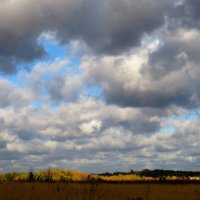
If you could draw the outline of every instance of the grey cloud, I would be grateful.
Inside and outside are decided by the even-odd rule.
[[[14,91],[15,90],[13,85],[6,81],[2,81],[1,79],[0,85],[1,89],[0,96],[1,96],[0,105],[1,107],[5,107],[12,104],[15,100],[16,99],[12,98],[12,95]]]
[[[165,145],[159,144],[155,146],[155,151],[162,153],[167,153],[176,151],[179,149],[176,147],[172,147],[168,145]]]
[[[30,35],[23,35],[23,37],[18,37],[13,34],[15,33],[8,33],[2,34],[3,30],[0,35],[1,44],[0,47],[0,53],[1,57],[9,59],[13,61],[15,61],[15,59],[18,61],[23,61],[28,62],[34,60],[35,58],[39,58],[45,55],[45,52],[42,46],[40,46],[37,42],[37,36],[33,37]]]
[[[124,107],[145,107],[164,108],[173,105],[185,107],[195,107],[199,106],[200,99],[200,95],[198,87],[200,83],[198,78],[200,73],[198,65],[199,65],[199,56],[200,49],[198,40],[200,33],[198,29],[179,28],[172,31],[167,29],[167,33],[162,33],[162,36],[166,39],[160,38],[160,44],[152,49],[145,45],[128,55],[120,56],[107,56],[99,58],[95,57],[83,59],[82,67],[85,73],[85,80],[92,85],[97,85],[103,88],[103,93],[106,101],[111,104],[117,104]]]
[[[198,39],[200,33],[196,28],[192,29],[178,27],[174,30],[168,30],[166,36],[164,33],[163,37],[162,44],[154,51],[149,54],[149,60],[147,64],[149,66],[144,66],[141,70],[145,75],[145,72],[149,73],[153,78],[157,80],[162,78],[162,77],[179,70],[189,64],[191,65],[194,64],[198,65],[199,61],[200,61],[199,57],[200,49],[200,43]]]
[[[3,117],[0,117],[0,123],[1,125],[5,122]]]
[[[116,1],[111,0],[98,2],[96,0],[86,1],[88,0],[82,2],[81,12],[76,16],[75,21],[69,23],[70,28],[66,30],[68,34],[71,34],[72,36],[76,35],[84,41],[95,51],[102,53],[106,53],[113,54],[125,51],[131,47],[139,44],[140,40],[144,33],[150,33],[158,27],[163,24],[164,11],[169,7],[170,3],[166,1],[162,2],[155,0],[150,1],[146,0],[140,1]],[[61,31],[61,36],[63,33]]]
[[[167,74],[172,73],[170,72],[175,71],[177,70],[185,65],[187,60],[186,59],[178,60],[177,57],[179,53],[181,53],[180,43],[175,41],[171,41],[171,42],[168,43],[168,42],[163,45],[157,50],[149,55],[149,59],[148,66],[143,67],[142,71],[145,75],[145,70],[148,70],[148,72],[152,77],[153,78],[157,80],[160,79]]]
[[[190,14],[194,16],[194,18],[200,19],[200,15],[199,11],[200,3],[199,1],[191,0],[186,0],[186,1],[185,5],[186,9],[190,9]]]
[[[170,14],[171,19],[176,21],[184,27],[200,27],[200,18],[199,9],[200,5],[199,1],[193,0],[183,0],[182,3],[175,8],[174,9]],[[172,25],[173,27],[173,24]]]
[[[0,166],[4,166],[4,163],[9,162],[9,163],[13,161],[14,159],[16,162],[21,160],[24,156],[25,155],[24,153],[14,152],[8,152],[7,150],[3,149],[4,150],[0,150],[1,164]],[[5,165],[5,166],[9,167],[7,166],[13,166],[11,165]]]
[[[0,168],[9,164],[9,160],[12,159],[12,167],[8,170],[27,170],[26,167],[30,166],[37,170],[48,166],[59,168],[66,168],[66,166],[70,168],[95,172],[110,171],[116,170],[115,165],[122,170],[126,169],[129,170],[135,167],[140,169],[147,168],[154,168],[158,167],[165,168],[165,164],[168,163],[169,168],[173,167],[181,169],[180,163],[184,166],[190,166],[190,169],[196,168],[199,157],[198,149],[199,127],[199,119],[191,121],[173,120],[167,124],[175,127],[175,131],[168,133],[164,133],[160,128],[153,134],[138,134],[137,130],[131,129],[125,125],[121,126],[114,124],[108,125],[97,133],[85,134],[80,135],[79,131],[73,133],[75,137],[68,137],[65,133],[70,134],[70,127],[72,131],[82,123],[95,119],[101,120],[103,125],[113,119],[120,121],[126,121],[132,123],[140,124],[139,120],[142,116],[150,121],[153,119],[160,118],[160,127],[163,126],[169,113],[147,108],[120,108],[115,106],[105,105],[101,102],[93,101],[89,100],[79,103],[73,103],[70,105],[62,105],[53,111],[44,107],[40,109],[40,114],[32,108],[24,108],[15,112],[2,112],[0,113],[4,120],[1,125],[6,128],[7,132],[0,134],[1,144],[1,151],[0,149],[1,161]],[[22,136],[20,131],[25,129],[34,130],[39,135],[44,135],[45,137],[29,137],[32,132],[27,133],[28,141],[24,141],[25,131]],[[65,129],[61,131],[62,133],[54,131],[53,127],[59,128],[60,124],[64,128],[65,123]],[[24,116],[29,116],[26,122]],[[63,140],[57,140],[61,135]],[[50,136],[54,133],[54,139]],[[107,117],[102,113],[107,113]],[[52,129],[48,129],[50,124]]]
[[[40,135],[35,132],[36,131],[31,130],[27,130],[19,129],[20,130],[15,130],[15,134],[19,136],[19,138],[25,141],[27,141],[31,140],[35,138],[40,138]]]
[[[153,83],[153,79],[161,83],[162,83],[162,79],[169,78],[170,81],[167,86],[168,88],[170,84],[171,90],[170,94],[165,91],[167,94],[167,96],[163,96],[161,92],[158,96],[157,102],[155,98],[155,105],[167,106],[171,104],[187,107],[195,107],[199,105],[200,96],[198,88],[199,82],[197,76],[199,74],[198,65],[200,60],[199,57],[200,49],[199,47],[200,43],[198,42],[199,32],[197,29],[182,29],[182,31],[180,27],[174,31],[168,32],[168,35],[171,34],[171,37],[165,37],[165,40],[162,45],[159,46],[157,50],[149,54],[149,59],[148,64],[142,67],[141,72],[144,76],[144,78],[151,77]],[[176,82],[180,81],[184,87],[177,86],[181,83],[176,84]],[[178,76],[178,72],[183,75],[181,80]],[[170,77],[174,75],[173,80]],[[193,74],[196,73],[196,75]]]
[[[11,106],[15,106],[16,107],[24,105],[28,102],[33,99],[34,94],[31,92],[25,89],[22,89],[18,88],[8,81],[6,80],[1,79],[0,82],[0,107],[3,108]]]
[[[145,119],[146,121],[144,126],[148,126],[148,120],[150,113],[156,116],[160,113],[146,110],[147,116],[145,115],[145,111],[138,109],[124,109],[113,106],[108,106],[101,102],[88,99],[83,101],[69,104],[61,105],[54,111],[44,106],[36,109],[29,107],[23,107],[15,110],[9,109],[5,112],[0,109],[0,116],[2,116],[2,120],[1,129],[7,131],[4,135],[2,131],[0,137],[3,142],[1,145],[2,150],[2,162],[6,162],[3,158],[9,155],[7,159],[13,158],[13,162],[21,165],[25,156],[37,156],[41,158],[41,164],[39,160],[33,161],[33,165],[37,166],[38,162],[40,166],[44,166],[48,163],[43,161],[47,159],[60,163],[62,159],[68,159],[71,163],[79,162],[76,160],[86,159],[93,160],[97,152],[102,152],[104,155],[106,152],[121,151],[128,152],[135,148],[139,149],[149,144],[148,142],[143,142],[144,137],[141,137],[142,129],[139,130],[134,127],[130,128],[128,124],[139,124],[138,115]],[[84,123],[89,123],[94,120],[101,121],[101,123],[106,125],[94,133],[86,132],[82,132],[77,128]],[[128,122],[120,126],[114,123],[114,120]],[[110,113],[106,117],[105,113]],[[95,166],[97,161],[93,161]],[[161,123],[157,120],[157,124]],[[109,145],[105,144],[109,141]],[[16,154],[18,157],[14,158]]]
[[[193,18],[198,22],[199,16],[196,8],[200,3],[190,0],[173,9],[180,9],[180,13],[175,13],[164,20],[172,5],[172,1],[148,0],[123,1],[115,0],[102,1],[92,0],[57,1],[49,0],[38,1],[14,0],[0,4],[0,72],[8,74],[17,72],[17,63],[30,62],[44,55],[45,51],[38,41],[38,36],[45,31],[54,31],[61,45],[77,40],[84,42],[95,53],[84,57],[81,61],[81,74],[72,73],[66,70],[69,66],[66,60],[38,64],[29,72],[25,72],[19,75],[20,88],[5,80],[0,80],[0,171],[27,170],[30,166],[39,169],[49,166],[60,168],[72,168],[89,171],[111,171],[116,170],[166,167],[184,169],[196,169],[200,159],[198,151],[199,125],[199,119],[187,120],[169,120],[171,115],[182,115],[181,111],[175,106],[188,108],[199,106],[200,98],[199,88],[200,82],[199,57],[200,49],[198,25],[194,28]],[[104,95],[103,100],[99,100],[87,97],[82,90],[82,84],[97,85],[101,87]],[[142,37],[146,34],[151,34],[155,29],[158,38],[156,43],[154,37],[140,44]],[[161,129],[167,127],[174,127],[173,131],[166,132]],[[52,108],[52,102],[63,102]],[[34,105],[35,100],[42,101],[41,105]],[[183,26],[186,16],[189,21]],[[192,13],[187,14],[186,10]]]
[[[0,57],[0,73],[4,75],[7,74],[5,75],[11,74],[15,74],[17,71],[17,65],[16,67],[17,63],[15,66],[14,60],[13,62],[9,59],[11,58]]]
[[[126,51],[134,46],[139,45],[142,37],[146,32],[147,35],[162,25],[164,17],[168,9],[172,7],[172,1],[147,0],[134,1],[126,0],[121,1],[117,0],[102,1],[92,0],[78,0],[74,1],[68,0],[64,0],[57,2],[51,0],[33,1],[32,0],[19,2],[15,0],[5,2],[0,5],[0,56],[3,60],[0,69],[2,73],[14,73],[17,69],[18,62],[30,62],[45,55],[45,50],[39,43],[37,39],[42,32],[49,31],[56,31],[58,39],[62,45],[74,40],[79,40],[84,42],[94,51],[92,52],[107,54],[118,54]]]
[[[60,102],[61,100],[68,101],[73,101],[77,99],[81,92],[83,80],[82,82],[81,77],[74,75],[73,75],[69,77],[55,77],[52,79],[48,81],[49,82],[44,85],[46,85],[45,89],[46,88],[49,94],[52,101],[56,101]]]
[[[31,71],[22,73],[22,75],[18,77],[20,82],[22,82],[23,89],[28,88],[32,90],[30,91],[34,94],[35,100],[52,103],[58,104],[64,102],[72,102],[78,100],[81,95],[84,94],[83,80],[82,75],[76,74],[76,70],[71,67],[71,63],[66,59],[57,59],[47,62],[41,62],[37,63]]]
[[[164,110],[161,112],[157,112],[157,110],[156,109],[148,110],[148,108],[144,109],[133,109],[127,110],[129,109],[123,111],[123,108],[120,112],[120,109],[116,109],[116,107],[113,107],[113,109],[109,109],[109,112],[115,112],[114,116],[108,114],[103,122],[102,126],[102,130],[106,130],[110,127],[124,127],[128,130],[129,130],[135,134],[151,134],[159,130],[161,125],[160,123],[162,118],[167,116],[167,114]],[[127,113],[126,115],[130,115],[126,117],[121,117]]]

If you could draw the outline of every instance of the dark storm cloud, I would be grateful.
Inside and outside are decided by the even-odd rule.
[[[41,33],[49,30],[56,31],[59,41],[63,44],[67,43],[72,40],[80,40],[86,43],[93,51],[93,52],[107,54],[114,54],[126,51],[130,48],[139,44],[143,34],[150,33],[160,26],[162,25],[165,14],[171,5],[171,1],[147,0],[122,0],[104,0],[100,1],[94,0],[67,0],[55,1],[49,0],[35,1],[31,0],[27,1],[19,1],[15,0],[1,3],[0,8],[0,58],[2,60],[0,68],[1,72],[9,74],[16,72],[16,67],[19,62],[30,62],[45,55],[45,52],[42,46],[40,46],[37,39]]]

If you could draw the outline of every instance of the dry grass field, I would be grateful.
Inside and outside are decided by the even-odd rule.
[[[3,200],[61,200],[200,200],[200,185],[196,184],[154,184],[148,183],[144,184],[128,183],[100,183],[96,184],[86,183],[34,183],[5,182],[0,184],[0,199]]]

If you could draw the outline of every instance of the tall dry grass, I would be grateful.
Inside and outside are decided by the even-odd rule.
[[[30,183],[10,182],[0,183],[0,199],[3,200],[58,200],[56,199],[63,200],[140,200],[200,200],[200,185],[190,184],[189,185],[185,184],[137,184],[116,184],[101,183],[97,184],[81,183]]]

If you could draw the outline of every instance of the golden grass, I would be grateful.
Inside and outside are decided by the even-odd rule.
[[[86,181],[89,174],[88,174],[84,172],[75,171],[71,170],[58,170],[54,169],[56,170],[51,170],[50,172],[52,175],[53,180],[56,181],[65,180],[80,181]]]
[[[149,177],[142,177],[138,175],[130,174],[125,175],[119,174],[120,175],[104,176],[99,176],[102,180],[107,181],[120,182],[135,181],[150,181],[157,180],[157,179]]]
[[[86,181],[89,174],[88,174],[84,172],[75,171],[71,170],[65,170],[51,169],[50,172],[51,177],[52,175],[52,180],[55,181],[63,181],[61,180],[70,181]],[[28,178],[28,173],[18,173],[12,172],[14,173],[0,174],[0,181],[5,181],[9,178],[5,178],[10,174],[14,176],[13,181],[27,180]],[[34,174],[34,176],[39,177],[39,176],[44,177],[47,175],[48,171],[49,170],[45,170],[43,171],[33,172]]]
[[[123,174],[104,176],[106,175],[100,175],[90,174],[83,172],[71,170],[50,169],[41,171],[36,172],[32,172],[34,173],[35,180],[38,181],[49,180],[49,179],[45,179],[45,177],[47,178],[50,173],[51,179],[51,180],[56,181],[66,181],[81,182],[81,181],[88,182],[86,181],[95,182],[135,182],[146,182],[144,181],[150,182],[159,181],[159,178],[156,178],[141,176],[134,174]],[[1,174],[0,175],[0,181],[24,181],[28,180],[28,173],[21,173],[11,172],[13,173]],[[175,176],[169,176],[165,177],[166,182],[167,181],[173,181],[180,180],[180,178]],[[198,179],[193,179],[196,180]]]

